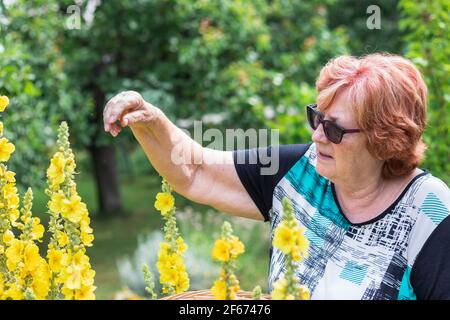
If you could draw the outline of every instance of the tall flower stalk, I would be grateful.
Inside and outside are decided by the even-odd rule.
[[[44,228],[37,217],[31,215],[33,196],[31,189],[26,192],[23,203],[23,208],[19,210],[20,201],[16,186],[15,173],[8,170],[6,163],[15,149],[14,145],[3,135],[3,123],[0,121],[0,299],[45,299],[49,291],[50,275],[48,264],[40,255],[36,242],[40,242],[43,236]],[[7,96],[0,96],[0,112],[4,111],[10,102]]]
[[[92,246],[93,238],[88,209],[86,205],[78,194],[74,176],[76,165],[74,155],[70,147],[68,126],[66,122],[62,122],[58,130],[57,151],[52,158],[47,172],[48,186],[46,193],[50,198],[48,205],[48,211],[50,215],[49,230],[51,234],[47,255],[51,273],[51,299],[95,299],[95,289],[94,282],[95,272],[91,267],[85,248]]]
[[[283,277],[274,283],[274,288],[271,294],[273,299],[278,300],[309,300],[310,296],[309,291],[307,287],[299,284],[299,281],[295,274],[296,267],[296,263],[308,257],[309,240],[304,235],[304,228],[299,227],[294,215],[292,205],[286,197],[282,199],[283,213],[283,218],[275,230],[273,242],[273,246],[280,250],[285,256],[285,263],[286,271]]]
[[[215,243],[212,252],[213,259],[219,261],[222,265],[219,279],[215,281],[211,291],[216,300],[232,300],[236,299],[236,294],[240,288],[239,282],[234,273],[236,269],[236,260],[245,250],[244,244],[240,241],[238,237],[234,236],[230,222],[223,222],[221,237]]]
[[[162,191],[157,194],[154,206],[161,214],[165,222],[163,230],[164,232],[164,241],[160,245],[160,249],[158,256],[157,268],[160,275],[160,282],[162,286],[162,292],[169,295],[183,292],[189,290],[189,277],[184,264],[183,253],[187,250],[187,246],[180,234],[177,226],[175,214],[176,210],[174,198],[172,194],[172,190],[169,184],[163,178],[162,185]]]

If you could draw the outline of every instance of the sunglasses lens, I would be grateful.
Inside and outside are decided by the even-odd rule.
[[[324,130],[327,137],[330,141],[336,144],[340,143],[342,139],[343,133],[341,129],[330,122],[325,122],[324,125]]]
[[[307,115],[308,121],[312,129],[315,130],[317,129],[320,123],[319,116],[319,115],[312,107],[308,106],[307,111]]]

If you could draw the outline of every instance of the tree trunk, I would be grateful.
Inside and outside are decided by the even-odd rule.
[[[91,146],[90,150],[93,163],[94,173],[98,192],[99,214],[104,217],[108,217],[120,214],[122,210],[122,204],[119,191],[116,167],[116,161],[114,147],[110,145],[111,146]]]
[[[118,178],[116,168],[116,158],[114,145],[102,145],[96,144],[101,134],[106,134],[103,130],[103,111],[106,101],[106,96],[103,90],[95,83],[91,83],[87,88],[93,95],[95,106],[95,111],[90,123],[95,129],[91,138],[91,142],[89,149],[91,155],[98,194],[98,207],[99,215],[103,217],[108,217],[121,214],[123,208],[119,190]],[[94,74],[101,74],[105,65],[100,65],[95,68]]]

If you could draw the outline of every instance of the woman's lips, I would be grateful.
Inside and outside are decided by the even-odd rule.
[[[332,157],[322,153],[320,151],[318,152],[318,156],[321,160],[322,159],[326,160],[333,159]]]

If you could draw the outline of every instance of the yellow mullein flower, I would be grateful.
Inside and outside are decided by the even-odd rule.
[[[4,274],[0,273],[0,299],[3,299],[4,289],[4,284],[3,275]]]
[[[33,219],[33,227],[31,233],[31,238],[32,240],[36,240],[40,241],[43,236],[45,230],[43,225],[41,224],[40,223],[40,219],[36,217],[34,218]]]
[[[155,208],[160,211],[165,221],[164,232],[165,230],[164,239],[167,240],[160,243],[160,249],[158,253],[158,260],[156,265],[160,276],[160,282],[162,285],[162,292],[170,294],[185,292],[189,287],[189,278],[184,263],[182,255],[187,250],[187,246],[184,242],[183,238],[179,235],[176,223],[174,205],[174,198],[171,193],[172,189],[164,179],[162,185],[162,192],[157,193],[155,204]],[[144,278],[146,277],[144,271]]]
[[[57,152],[51,160],[51,163],[47,171],[47,176],[49,180],[52,184],[54,186],[58,186],[62,183],[63,183],[65,179],[65,175],[64,171],[65,165],[66,160],[65,160],[63,155],[61,152]]]
[[[0,138],[0,162],[4,162],[8,161],[11,155],[15,150],[15,146],[11,143],[10,143],[8,139],[3,137],[4,138]]]
[[[3,235],[3,242],[7,245],[8,245],[15,239],[14,234],[11,230],[7,230]]]
[[[82,285],[85,286],[91,286],[94,284],[94,280],[96,272],[93,270],[89,268],[86,268],[81,271],[82,281]]]
[[[286,295],[287,284],[288,284],[286,279],[284,278],[277,280],[273,285],[273,290],[271,294],[272,299],[277,300],[284,300]]]
[[[31,272],[36,269],[39,265],[41,261],[41,258],[39,254],[39,248],[33,243],[27,245],[24,249],[23,258],[25,271],[30,272]]]
[[[75,290],[75,299],[80,300],[93,300],[95,299],[95,295],[94,292],[96,288],[95,286],[80,286],[82,287],[79,290]]]
[[[51,271],[56,272],[60,272],[63,266],[65,266],[67,262],[67,254],[63,251],[62,250],[50,249],[47,254],[48,261],[49,265]]]
[[[235,259],[245,251],[245,249],[244,245],[236,236],[232,236],[229,242],[231,246],[230,251],[231,256],[234,260]]]
[[[295,244],[293,248],[292,249],[292,257],[294,261],[299,261],[308,257],[309,241],[304,235],[304,232],[305,228],[299,229],[301,228],[297,227],[293,229],[295,240]]]
[[[16,266],[22,259],[22,252],[24,248],[24,243],[22,240],[14,239],[11,242],[10,246],[6,249],[5,254],[7,258],[7,262],[8,268],[10,271],[14,270]]]
[[[213,295],[216,300],[224,300],[226,299],[227,287],[226,282],[222,280],[219,280],[215,281],[213,286],[211,289],[211,291]]]
[[[68,266],[63,272],[66,278],[64,283],[65,287],[71,290],[80,289],[81,287],[81,279],[82,281],[81,272],[78,268],[75,268],[71,266]]]
[[[9,183],[14,183],[16,182],[15,175],[17,173],[10,171],[6,171],[4,174],[5,180]]]
[[[309,289],[305,286],[304,285],[300,285],[298,289],[299,293],[299,296],[300,300],[310,300],[310,293]]]
[[[245,251],[244,244],[239,239],[239,238],[233,235],[231,225],[227,222],[225,222],[222,227],[222,233],[221,238],[217,239],[212,250],[212,257],[222,263],[221,273],[219,279],[214,284],[211,290],[216,299],[225,299],[227,300],[236,298],[236,293],[240,290],[239,282],[234,273],[235,267],[236,269],[235,262],[236,258]]]
[[[57,234],[57,239],[59,246],[64,247],[69,243],[69,238],[67,234],[65,232],[59,231]]]
[[[157,210],[161,212],[162,215],[166,215],[168,213],[173,209],[174,205],[174,199],[172,195],[168,193],[159,192],[156,197],[156,200],[154,205]]]
[[[6,96],[0,96],[0,112],[4,112],[4,111],[9,104],[9,98]]]
[[[73,255],[71,260],[72,266],[73,266],[78,269],[81,270],[86,266],[89,265],[89,258],[84,252],[80,250]]]
[[[9,289],[4,292],[4,296],[13,300],[22,300],[23,298],[23,294],[21,289],[18,285],[17,283],[12,283],[9,287]]]
[[[212,255],[213,259],[224,262],[229,261],[230,257],[230,252],[231,246],[230,244],[227,240],[221,239],[216,240],[216,241],[212,251]]]
[[[276,229],[274,234],[273,245],[277,248],[281,250],[284,254],[288,254],[291,253],[292,249],[295,244],[295,239],[293,231],[288,227],[286,223],[282,222],[279,225]]]
[[[65,201],[65,197],[62,191],[60,191],[60,192],[52,194],[51,199],[48,203],[48,206],[51,211],[56,212],[60,212],[62,211],[63,203],[64,199]]]
[[[283,277],[275,282],[273,286],[273,290],[271,294],[273,299],[280,300],[309,299],[309,290],[305,287],[300,285],[295,271],[297,267],[295,263],[307,257],[308,253],[309,241],[304,235],[305,228],[300,228],[294,215],[292,205],[286,197],[282,199],[283,211],[283,218],[274,231],[273,246],[280,250],[285,256],[285,273]]]
[[[58,150],[53,157],[47,172],[49,189],[45,190],[50,199],[48,206],[50,217],[49,227],[52,234],[48,251],[49,266],[52,271],[51,278],[52,288],[50,298],[59,299],[61,293],[65,299],[76,299],[95,298],[94,292],[96,288],[94,284],[95,271],[91,269],[89,258],[85,253],[85,248],[92,245],[94,238],[90,225],[89,213],[86,205],[78,194],[74,176],[76,166],[74,154],[70,148],[68,126],[64,121],[59,127],[57,144]]]
[[[87,209],[85,204],[81,201],[81,197],[77,195],[70,197],[70,200],[66,199],[63,201],[61,214],[65,218],[74,223],[79,223],[83,217],[86,213]]]

